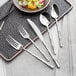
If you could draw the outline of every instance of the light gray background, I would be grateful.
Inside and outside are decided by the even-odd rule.
[[[75,18],[76,18],[75,12],[76,14],[76,0],[68,0],[73,6],[73,10],[68,14],[60,21],[59,20],[59,25],[63,26],[62,27],[62,40],[64,45],[63,49],[60,49],[58,45],[58,40],[56,31],[56,27],[55,26],[50,29],[50,33],[52,33],[54,38],[54,42],[56,43],[55,45],[58,50],[59,50],[59,54],[57,56],[59,63],[60,61],[61,67],[62,68],[58,69],[57,68],[53,70],[49,68],[44,64],[33,57],[26,52],[24,52],[21,54],[11,62],[9,63],[5,62],[4,60],[0,58],[0,76],[65,76],[63,75],[68,76],[72,75],[72,72],[73,74],[73,76],[75,76],[76,72],[76,58],[75,60],[76,56],[75,54],[76,52],[75,53],[76,45],[76,33],[75,35],[76,29],[75,30],[76,26],[75,28],[76,22],[75,24],[76,20]],[[39,53],[38,54],[36,49],[32,44],[28,49],[36,54],[40,57],[42,57]],[[69,65],[69,59],[70,61],[69,54],[71,50],[72,52],[73,57],[73,61],[70,62],[73,62],[73,67],[69,67],[70,63]],[[48,39],[48,35],[49,34],[45,33],[44,38],[50,49],[51,49],[50,46],[49,37]],[[39,41],[41,40],[37,40],[36,43],[37,45],[38,43],[39,47],[45,50],[46,50],[43,46],[41,42]],[[7,0],[0,0],[0,5],[1,5]],[[51,61],[50,64],[53,64]],[[73,70],[73,72],[72,71],[70,70]]]

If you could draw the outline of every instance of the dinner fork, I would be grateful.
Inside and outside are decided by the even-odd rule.
[[[39,49],[39,48],[35,43],[30,37],[29,33],[27,32],[23,26],[19,25],[18,28],[18,29],[20,33],[23,38],[28,39],[32,42],[37,49],[43,56],[47,61],[50,61],[46,55],[45,56],[44,52],[41,52],[43,51]]]
[[[53,66],[44,60],[37,56],[31,52],[24,48],[24,46],[13,38],[12,36],[8,35],[6,39],[7,42],[15,49],[19,51],[20,50],[24,50],[25,51],[37,59],[45,64],[52,69],[55,67]]]

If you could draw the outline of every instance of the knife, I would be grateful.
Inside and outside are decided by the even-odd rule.
[[[45,42],[41,33],[39,29],[36,25],[31,19],[27,19],[28,22],[37,35],[40,39],[43,44],[47,50],[55,64],[56,64],[57,68],[60,68],[60,64],[58,63],[56,59],[53,55],[51,51],[49,49]]]

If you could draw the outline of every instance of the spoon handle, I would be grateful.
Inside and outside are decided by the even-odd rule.
[[[52,34],[50,32],[49,27],[47,27],[49,37],[52,47],[54,53],[56,56],[56,51],[54,41]]]
[[[58,28],[58,24],[57,19],[55,19],[56,21],[56,26],[58,35],[59,43],[60,48],[64,47],[63,46],[61,34]]]
[[[55,67],[53,66],[44,60],[37,56],[31,52],[24,48],[22,49],[27,52],[34,57],[45,64],[52,69]]]
[[[50,61],[48,57],[44,54],[34,42],[30,37],[29,39],[37,49],[43,56],[48,62]]]

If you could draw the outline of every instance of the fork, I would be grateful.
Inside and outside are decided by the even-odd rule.
[[[27,32],[23,26],[19,25],[18,28],[18,29],[20,33],[23,38],[28,39],[32,42],[37,49],[43,56],[47,61],[50,61],[46,55],[45,56],[44,52],[41,52],[43,51],[39,49],[39,48],[35,43],[30,37],[29,33]]]
[[[12,36],[8,35],[6,39],[7,42],[15,49],[19,51],[20,50],[24,50],[25,51],[37,59],[45,64],[52,69],[55,67],[53,66],[44,60],[37,56],[31,52],[24,48],[24,46],[13,38]]]

